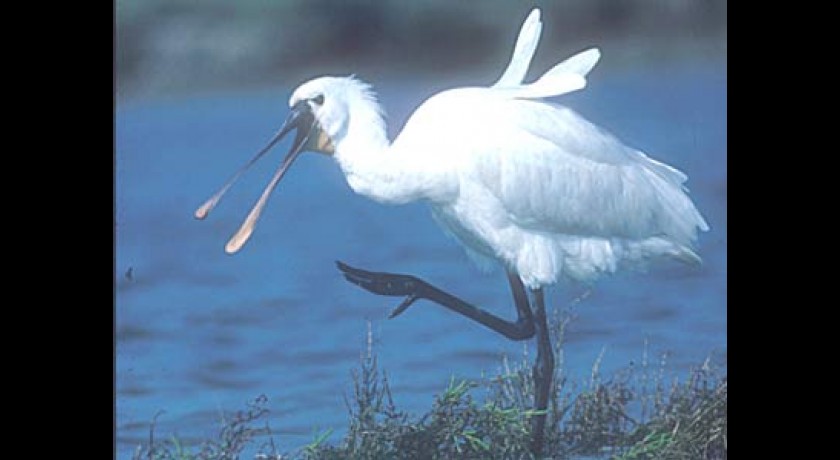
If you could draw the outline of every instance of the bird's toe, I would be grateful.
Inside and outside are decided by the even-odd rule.
[[[337,261],[337,265],[346,279],[351,282],[371,292],[381,295],[397,296],[406,295],[416,295],[421,282],[414,276],[408,275],[368,271],[352,267],[342,262]]]

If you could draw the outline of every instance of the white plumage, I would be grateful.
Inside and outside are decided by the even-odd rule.
[[[473,258],[486,263],[495,260],[516,271],[528,287],[535,288],[568,278],[585,282],[625,265],[636,265],[663,254],[691,262],[700,262],[691,247],[698,231],[709,227],[686,194],[685,174],[626,145],[565,106],[540,100],[584,88],[586,76],[601,56],[597,49],[586,50],[553,67],[531,85],[522,83],[542,31],[537,9],[524,22],[510,64],[494,86],[452,89],[433,96],[416,109],[397,138],[389,146],[380,109],[369,86],[352,77],[319,77],[300,86],[292,96],[290,105],[323,94],[324,104],[312,108],[318,124],[331,137],[335,156],[353,190],[380,202],[397,204],[426,199],[438,223],[461,242]]]
[[[686,175],[629,147],[565,106],[542,100],[585,88],[586,77],[601,57],[594,47],[557,64],[531,84],[522,83],[541,36],[540,10],[534,9],[522,25],[510,63],[494,86],[451,89],[435,95],[418,107],[392,144],[387,139],[382,112],[369,85],[351,77],[318,77],[299,86],[290,97],[290,117],[265,148],[230,178],[221,189],[196,210],[195,217],[203,220],[242,173],[288,132],[296,127],[299,132],[289,153],[241,227],[225,247],[229,254],[238,251],[250,236],[271,192],[304,148],[334,155],[353,191],[383,203],[399,204],[419,200],[427,201],[437,222],[463,245],[472,259],[485,267],[497,260],[533,290],[565,278],[587,282],[624,265],[641,265],[654,256],[671,256],[693,264],[701,261],[691,248],[698,232],[710,228],[687,195]]]

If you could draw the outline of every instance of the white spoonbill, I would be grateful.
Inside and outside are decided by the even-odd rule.
[[[533,372],[536,386],[535,409],[546,410],[554,366],[546,319],[543,288],[562,279],[587,282],[625,266],[633,266],[664,255],[695,264],[701,260],[691,248],[699,230],[708,230],[708,226],[687,195],[685,174],[624,144],[567,107],[543,100],[584,88],[586,76],[601,57],[596,48],[584,51],[556,65],[533,83],[522,83],[541,35],[540,11],[535,8],[522,25],[509,66],[493,86],[451,89],[434,95],[417,108],[393,143],[388,140],[381,110],[370,86],[353,77],[322,76],[301,84],[290,97],[291,114],[271,141],[194,214],[202,220],[242,172],[294,128],[298,131],[290,151],[241,227],[225,246],[228,253],[237,252],[250,236],[270,194],[299,154],[307,149],[333,156],[354,191],[381,203],[400,204],[421,200],[428,202],[439,225],[461,243],[472,258],[482,264],[499,263],[506,269],[517,313],[517,321],[505,320],[443,291],[414,276],[362,270],[337,262],[346,279],[376,294],[406,297],[390,316],[394,318],[419,298],[429,300],[462,314],[511,339],[522,340],[537,336],[537,357]],[[541,452],[545,415],[534,417],[533,452]],[[531,291],[535,308],[532,312],[527,290]]]

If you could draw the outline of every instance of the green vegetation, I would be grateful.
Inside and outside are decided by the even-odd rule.
[[[265,419],[268,413],[266,397],[262,396],[227,421],[216,439],[205,441],[192,452],[174,437],[156,440],[152,421],[148,445],[138,446],[133,459],[183,460],[238,459],[247,445],[259,446],[258,459],[530,459],[530,418],[537,414],[531,407],[534,388],[530,364],[525,357],[513,366],[504,359],[502,375],[481,381],[451,380],[436,397],[429,411],[418,418],[399,410],[393,401],[386,373],[379,368],[368,331],[368,348],[358,368],[352,372],[353,396],[347,403],[350,420],[346,436],[336,443],[330,442],[331,429],[314,432],[312,442],[304,446],[278,446]],[[594,363],[591,376],[583,382],[573,383],[562,370],[562,337],[568,318],[555,326],[558,362],[548,414],[545,448],[549,458],[600,458],[617,460],[674,459],[725,459],[727,450],[727,379],[707,361],[692,370],[684,381],[664,382],[666,362],[664,356],[658,366],[649,366],[645,350],[640,367],[631,366],[606,379],[599,372],[599,359]],[[478,388],[487,395],[479,401],[471,391]]]

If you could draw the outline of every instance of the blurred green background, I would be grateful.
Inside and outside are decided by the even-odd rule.
[[[354,74],[370,78],[370,73],[424,76],[432,73],[458,76],[476,84],[493,82],[507,61],[520,25],[530,9],[538,5],[543,11],[543,38],[532,68],[534,75],[583,47],[600,46],[609,65],[618,66],[663,58],[674,59],[689,52],[694,60],[705,56],[718,58],[726,53],[726,0],[565,0],[561,1],[333,0],[202,0],[116,0],[116,82],[119,99],[280,83],[292,84],[321,73]]]

